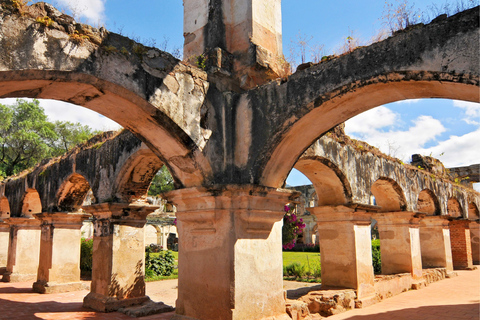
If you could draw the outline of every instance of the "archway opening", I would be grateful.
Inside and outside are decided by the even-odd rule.
[[[0,197],[0,219],[10,218],[10,206],[8,200],[5,196],[1,196],[3,197]]]
[[[434,191],[432,191],[428,189],[423,189],[419,194],[417,202],[417,211],[424,213],[428,215],[440,215],[440,206],[437,198],[433,192]]]
[[[459,218],[459,217],[463,217],[463,210],[461,205],[457,198],[450,198],[447,203],[447,214],[452,217]]]
[[[41,200],[39,194],[35,189],[29,188],[25,193],[22,202],[21,216],[29,218],[32,218],[34,214],[41,213],[42,211],[42,207]]]
[[[379,179],[372,185],[371,190],[375,198],[377,205],[381,207],[384,212],[398,211],[402,211],[406,210],[407,206],[405,198],[403,191],[399,185],[394,180],[387,178],[383,177]]]

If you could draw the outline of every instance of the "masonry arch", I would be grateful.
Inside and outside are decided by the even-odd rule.
[[[200,114],[208,86],[205,73],[199,69],[186,65],[169,54],[153,48],[149,48],[116,34],[102,31],[94,31],[89,40],[75,43],[66,32],[43,27],[30,16],[26,15],[19,19],[5,19],[0,26],[0,37],[5,45],[0,47],[0,57],[9,57],[0,60],[0,98],[27,98],[50,99],[68,102],[93,110],[111,119],[136,135],[151,148],[158,157],[169,163],[172,173],[183,187],[200,186],[205,178],[211,176],[210,164],[200,151],[206,143],[200,124]],[[108,52],[108,47],[125,49],[129,54],[123,54]],[[36,12],[42,16],[42,12]]]
[[[449,198],[447,204],[447,215],[457,218],[464,217],[464,212],[460,203],[457,198]]]
[[[428,215],[440,215],[441,213],[440,204],[437,197],[436,196],[432,190],[428,189],[423,189],[419,194],[416,206],[416,210],[420,212],[425,213]]]
[[[349,183],[345,176],[338,167],[329,160],[321,157],[305,157],[298,160],[294,168],[303,173],[312,183],[315,189],[317,201],[317,206],[345,204],[351,201],[352,193]]]
[[[28,189],[27,189],[22,200],[21,215],[21,216],[25,217],[32,218],[34,214],[41,213],[42,211],[42,207],[41,200],[39,194],[36,189],[30,188]]]
[[[371,188],[371,191],[375,198],[377,205],[381,207],[383,211],[387,212],[390,211],[405,211],[407,207],[406,199],[402,189],[398,183],[392,179],[384,177],[381,177],[374,182]]]
[[[157,172],[161,169],[164,164],[150,149],[144,147],[140,149],[135,153],[131,155],[122,168],[115,182],[115,195],[119,201],[126,202],[131,202],[136,200],[147,194],[151,182]]]
[[[0,219],[9,218],[10,218],[10,204],[9,206],[8,198],[4,196],[3,196],[1,197],[0,198]]]
[[[477,206],[474,202],[470,202],[468,206],[468,218],[474,220],[478,220],[480,217],[479,210]]]
[[[58,209],[62,212],[76,212],[82,205],[87,194],[90,189],[90,184],[85,177],[77,173],[73,173],[63,182],[58,191],[56,196]]]

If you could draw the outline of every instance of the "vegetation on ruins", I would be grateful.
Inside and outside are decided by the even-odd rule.
[[[40,105],[38,100],[26,101],[28,100],[17,99],[16,103],[12,105],[4,105],[0,104],[0,180],[5,177],[13,175],[33,166],[44,159],[58,156],[68,151],[76,145],[85,141],[98,133],[86,125],[64,121],[57,121],[53,122],[49,121],[43,109]]]

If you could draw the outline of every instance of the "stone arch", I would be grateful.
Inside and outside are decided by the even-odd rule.
[[[23,197],[22,202],[21,216],[31,218],[33,217],[33,214],[40,213],[42,212],[42,207],[41,200],[39,194],[36,189],[30,188],[28,188]]]
[[[474,220],[478,220],[480,217],[479,210],[477,206],[474,202],[470,202],[468,206],[468,218]]]
[[[338,167],[329,160],[321,157],[306,157],[298,160],[294,167],[296,169],[303,173],[313,184],[317,197],[317,206],[328,205],[335,205],[347,203],[351,201],[352,193],[349,183],[345,176]]]
[[[398,183],[392,179],[384,177],[381,177],[374,182],[371,188],[371,191],[375,198],[377,205],[381,207],[383,211],[405,211],[407,207],[406,199],[402,189]]]
[[[82,205],[88,192],[90,189],[90,185],[86,178],[81,175],[77,173],[73,173],[63,182],[58,191],[56,196],[57,204],[59,211],[66,212],[76,212]]]
[[[0,97],[51,99],[68,102],[93,110],[115,121],[136,135],[150,147],[160,158],[169,163],[172,173],[183,187],[200,186],[204,179],[211,176],[210,164],[201,151],[207,141],[200,125],[202,108],[208,87],[207,74],[201,70],[183,63],[169,54],[154,48],[149,48],[117,34],[100,30],[94,31],[88,41],[74,43],[67,32],[42,27],[29,15],[3,20],[0,26],[0,37],[5,45],[0,47],[0,56],[9,58],[0,60]],[[109,53],[104,49],[109,47],[126,49],[128,54]],[[41,6],[36,13],[43,16]],[[58,17],[50,14],[54,20]]]
[[[460,203],[457,198],[450,198],[447,203],[447,215],[458,218],[460,217],[464,217],[464,212]]]
[[[417,211],[425,213],[428,215],[440,215],[441,213],[440,205],[438,199],[434,193],[429,189],[423,189],[419,194],[417,202]]]
[[[0,219],[10,218],[10,212],[11,214],[9,202],[7,197],[3,196],[1,197],[0,198]]]
[[[124,164],[115,182],[115,196],[123,202],[131,202],[146,195],[152,180],[156,174],[162,167],[164,164],[149,148],[142,148],[131,156]]]

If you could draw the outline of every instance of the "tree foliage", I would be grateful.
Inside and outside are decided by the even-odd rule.
[[[164,192],[170,191],[174,189],[174,182],[173,178],[165,165],[158,172],[153,179],[149,189],[148,194],[150,196],[157,196]]]
[[[50,122],[38,100],[26,101],[28,100],[17,99],[16,103],[12,105],[4,105],[0,104],[0,178],[16,174],[32,166],[44,159],[60,155],[64,153],[77,144],[82,142],[88,139],[97,133],[87,126],[84,126],[79,123],[63,122],[62,121]]]

